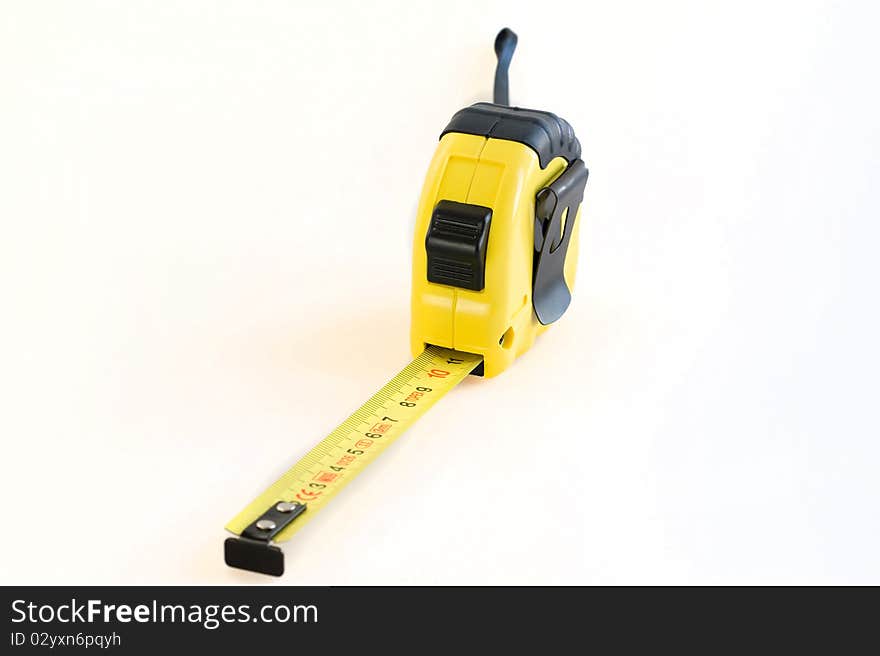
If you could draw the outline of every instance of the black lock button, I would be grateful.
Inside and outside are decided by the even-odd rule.
[[[429,282],[453,286],[480,292],[485,286],[485,265],[489,231],[492,213],[491,208],[445,200],[440,200],[435,207],[428,230],[425,243],[427,255],[427,278]]]

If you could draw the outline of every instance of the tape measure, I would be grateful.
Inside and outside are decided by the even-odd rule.
[[[505,27],[494,40],[497,59],[493,103],[477,103],[456,113],[443,132],[430,166],[417,211],[413,262],[411,348],[415,359],[362,406],[225,526],[237,536],[225,541],[225,560],[229,566],[279,576],[284,572],[284,554],[275,544],[289,540],[362,470],[446,393],[469,374],[490,377],[502,372],[534,343],[535,337],[560,318],[569,307],[577,260],[577,220],[589,171],[580,157],[581,146],[569,124],[550,112],[509,107],[508,68],[518,39]]]

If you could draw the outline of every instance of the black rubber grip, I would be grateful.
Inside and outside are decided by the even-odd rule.
[[[538,155],[541,167],[545,168],[555,157],[562,157],[569,163],[581,157],[581,146],[568,122],[549,112],[511,107],[482,102],[461,110],[455,114],[441,134],[454,133],[469,134],[518,142],[530,147]]]

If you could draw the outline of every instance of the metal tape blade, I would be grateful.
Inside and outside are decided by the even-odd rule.
[[[259,525],[266,526],[265,543],[287,541],[313,517],[389,445],[397,439],[443,396],[471,373],[483,361],[481,356],[435,346],[427,346],[425,350],[365,403],[228,523],[225,528],[236,535],[246,533],[251,538]],[[298,512],[295,520],[277,526],[266,513],[273,513],[276,519],[280,516],[273,508],[286,504],[305,505],[305,512]]]

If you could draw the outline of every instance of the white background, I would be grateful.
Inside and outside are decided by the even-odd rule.
[[[439,133],[455,110],[491,95],[495,31],[510,25],[521,37],[510,74],[513,103],[557,112],[577,128],[591,172],[583,216],[579,284],[570,312],[506,373],[492,380],[469,379],[390,449],[288,545],[286,584],[731,583],[880,583],[878,364],[880,241],[877,5],[873,3],[363,2],[19,2],[0,4],[0,429],[2,433],[0,583],[270,583],[274,580],[225,568],[221,555],[224,523],[408,361],[409,272],[415,203]]]

